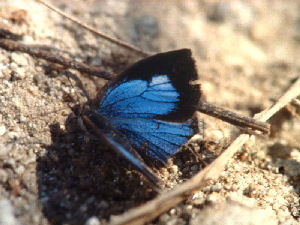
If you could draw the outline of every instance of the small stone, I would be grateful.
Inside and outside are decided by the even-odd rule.
[[[14,74],[14,78],[18,80],[22,80],[24,79],[26,75],[25,70],[26,69],[22,67],[18,67],[18,69],[17,67]]]
[[[8,179],[8,175],[6,171],[2,169],[0,169],[0,181],[2,184],[7,182]]]
[[[15,171],[19,176],[23,174],[25,170],[24,166],[21,165],[19,166],[15,169]]]
[[[192,210],[193,208],[193,206],[191,205],[187,205],[186,208],[188,210]]]
[[[218,202],[216,201],[220,200],[221,197],[220,197],[219,193],[214,192],[208,196],[207,199],[208,201],[213,202]]]
[[[191,202],[195,205],[201,205],[205,203],[206,199],[202,197],[200,198],[198,198],[192,201],[194,202]]]
[[[12,62],[13,62],[20,66],[28,66],[28,60],[25,55],[26,54],[22,54],[13,52],[11,54],[11,58]]]
[[[199,224],[204,225],[211,225],[216,224],[229,225],[233,224],[246,225],[260,224],[269,225],[273,225],[278,224],[275,218],[275,215],[268,212],[268,211],[255,208],[251,208],[243,205],[236,202],[231,201],[227,201],[219,204],[215,204],[209,207],[207,207],[191,220],[190,224],[193,225]]]
[[[15,159],[11,158],[10,158],[6,160],[5,163],[13,168],[15,167],[16,163]]]
[[[21,224],[19,222],[14,215],[14,210],[12,205],[9,201],[5,199],[1,199],[0,202],[0,224],[10,225],[17,225]]]
[[[170,173],[176,174],[178,171],[178,166],[176,165],[172,165],[169,169]]]
[[[262,41],[260,42],[271,40],[277,33],[280,28],[281,24],[281,20],[275,15],[270,15],[267,19],[263,18],[255,23],[253,25],[249,33],[251,38],[256,41]]]
[[[8,138],[11,139],[15,139],[19,138],[19,134],[16,132],[13,131],[8,133]]]
[[[170,210],[170,215],[175,215],[176,213],[176,208],[175,210],[174,208]]]
[[[3,79],[4,77],[4,72],[5,68],[1,65],[0,66],[0,79]]]
[[[9,152],[10,152],[10,148],[5,144],[0,143],[0,159],[2,159],[6,158]]]
[[[161,168],[160,171],[162,175],[162,176],[166,177],[170,174],[169,173],[166,168]]]
[[[4,135],[6,131],[6,127],[3,125],[1,125],[0,128],[0,136]]]
[[[99,66],[102,65],[103,61],[102,63],[103,60],[101,58],[97,57],[94,57],[89,61],[89,65],[95,66]]]
[[[100,225],[101,223],[97,217],[96,216],[92,216],[94,217],[91,217],[88,219],[87,220],[85,223],[85,225]]]
[[[224,137],[223,133],[219,130],[214,130],[210,132],[208,136],[208,138],[211,142],[212,141],[216,143],[219,143]]]
[[[21,113],[19,120],[21,123],[25,122],[27,120],[25,116],[22,114]]]
[[[216,183],[218,184],[211,186],[211,191],[214,192],[218,192],[222,189],[222,185],[220,183]]]
[[[167,221],[169,221],[171,216],[166,213],[162,215],[159,217],[160,224],[166,224]]]

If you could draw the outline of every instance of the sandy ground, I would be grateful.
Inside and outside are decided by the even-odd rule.
[[[91,78],[72,70],[68,71],[23,53],[0,50],[0,224],[107,224],[112,217],[144,203],[156,195],[142,178],[127,162],[105,147],[92,135],[80,128],[76,115],[69,107],[86,102],[85,88],[89,96],[94,96],[104,83],[101,79]],[[300,73],[300,1],[294,1],[161,1],[117,1],[113,0],[65,1],[56,0],[51,3],[68,13],[74,15],[81,21],[113,36],[120,38],[145,50],[155,52],[184,48],[191,48],[197,63],[204,100],[246,115],[252,115],[270,106],[288,87]],[[300,138],[300,121],[290,109],[279,112],[271,122],[273,129],[269,139],[252,138],[230,162],[220,178],[179,205],[154,220],[150,224],[236,224],[300,224]],[[93,35],[34,1],[2,0],[0,4],[0,25],[8,26],[14,31],[24,35],[22,43],[51,46],[55,52],[97,66],[101,66],[107,71],[118,73],[141,57]],[[237,134],[237,129],[227,124],[200,114],[205,121],[205,144],[197,142],[174,157],[166,167],[156,170],[157,174],[171,187],[191,177],[219,154]],[[204,159],[198,163],[189,150],[192,146]]]

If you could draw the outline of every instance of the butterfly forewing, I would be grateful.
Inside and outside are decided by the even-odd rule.
[[[184,49],[155,55],[138,62],[121,74],[118,79],[105,88],[106,92],[102,94],[98,110],[99,113],[106,116],[111,126],[118,130],[136,148],[142,150],[149,156],[163,163],[167,161],[168,157],[173,154],[194,135],[197,131],[191,118],[195,111],[196,106],[200,98],[200,91],[199,87],[190,85],[190,81],[197,79],[197,74],[190,50]]]
[[[179,101],[178,97],[179,95],[176,91],[174,87],[171,86],[170,82],[153,85],[153,80],[149,82],[144,80],[127,80],[125,79],[121,82],[115,83],[114,86],[110,87],[105,94],[100,104],[99,111],[101,113],[110,116],[108,117],[125,118],[130,118],[134,117],[145,118],[153,118],[156,116],[165,115],[170,112],[174,111]],[[157,79],[161,78],[163,82],[168,77],[165,75],[154,75],[153,79]]]

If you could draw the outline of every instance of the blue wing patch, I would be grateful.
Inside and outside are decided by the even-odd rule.
[[[176,123],[161,121],[152,119],[136,118],[131,119],[116,119],[113,123],[113,125],[127,136],[131,143],[140,149],[144,146],[148,147],[143,151],[146,151],[146,154],[164,163],[168,160],[169,156],[174,154],[181,146],[187,142],[189,138],[193,135],[194,131],[191,127],[191,123]]]
[[[167,114],[175,109],[179,94],[176,90],[171,84],[170,81],[166,75],[154,75],[150,83],[144,80],[131,80],[129,81],[123,80],[119,82],[112,87],[109,88],[103,97],[99,108],[99,112],[110,117],[126,117],[124,118],[140,117],[151,118],[156,115],[163,115]]]
[[[172,85],[171,81],[167,75],[154,74],[150,80],[130,79],[125,78],[109,87],[103,96],[99,105],[98,112],[109,119],[111,125],[122,133],[133,145],[139,149],[143,148],[143,146],[147,146],[146,150],[146,154],[165,164],[169,156],[174,154],[195,132],[190,121],[184,123],[164,121],[156,118],[159,116],[167,115],[172,112],[177,110],[178,105],[180,101],[180,94],[176,88]]]

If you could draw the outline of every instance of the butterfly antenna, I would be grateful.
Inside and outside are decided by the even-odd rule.
[[[119,39],[117,39],[108,35],[98,31],[90,26],[87,25],[82,23],[77,19],[65,13],[57,8],[42,0],[35,0],[38,2],[42,4],[51,10],[66,18],[80,26],[96,35],[100,36],[100,37],[126,49],[130,50],[144,57],[151,55],[151,54],[140,49],[134,46]]]

